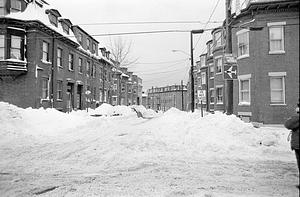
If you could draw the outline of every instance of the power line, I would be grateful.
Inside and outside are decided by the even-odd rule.
[[[185,62],[179,62],[181,63],[172,64],[166,67],[160,68],[158,68],[150,70],[146,70],[146,73],[145,70],[141,71],[134,71],[134,68],[133,71],[140,74],[147,74],[145,75],[153,74],[157,74],[171,72],[179,70],[183,70],[181,69],[185,67],[183,67],[179,69],[171,70],[167,70],[163,71],[160,69],[166,69],[176,66],[174,65],[179,65],[183,63]],[[154,72],[151,73],[151,71],[158,71],[156,70],[161,70],[158,72],[156,72],[152,73]],[[149,71],[150,71],[150,73],[148,72]]]
[[[138,62],[134,64],[162,64],[173,63],[186,61],[188,58],[184,58],[186,59],[175,60],[173,61],[159,62]]]
[[[206,28],[214,13],[220,1],[221,0],[218,0],[209,18],[207,22],[204,27],[204,30]],[[202,34],[201,34],[195,45],[196,46],[192,46],[193,48],[194,49],[195,49],[202,37]]]
[[[152,24],[190,24],[197,23],[201,24],[212,23],[222,23],[222,21],[210,21],[206,22],[196,21],[141,21],[139,22],[111,22],[93,23],[88,23],[76,24],[79,25],[83,26],[96,25],[135,25]]]

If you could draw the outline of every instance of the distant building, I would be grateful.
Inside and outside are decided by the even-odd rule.
[[[160,110],[165,111],[173,107],[184,111],[186,110],[187,94],[187,87],[184,85],[171,85],[173,86],[157,87],[150,89],[149,88],[147,92],[148,98],[148,105],[151,109],[156,110]]]

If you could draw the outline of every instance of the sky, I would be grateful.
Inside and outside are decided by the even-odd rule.
[[[67,1],[55,0],[48,0],[49,3],[60,12],[63,17],[71,20],[73,24],[80,26],[99,41],[100,45],[109,48],[112,42],[120,37],[125,43],[131,43],[130,59],[138,59],[136,64],[129,66],[129,70],[141,77],[143,81],[143,89],[146,90],[153,86],[158,87],[176,84],[180,84],[182,79],[185,85],[188,80],[190,64],[190,35],[189,31],[197,29],[211,29],[220,26],[225,18],[225,0],[161,0],[157,1],[141,0],[84,0],[86,1],[78,0]],[[203,34],[193,35],[194,49],[194,60],[197,61],[202,53],[206,53],[206,42],[211,39],[211,30],[207,30]],[[126,32],[155,31],[165,31],[168,30],[183,30],[187,32],[127,35],[117,36],[97,36],[95,35],[104,34]],[[197,21],[199,23],[175,23],[135,24],[101,25],[96,23],[113,23],[136,22],[175,22],[188,21],[193,22]],[[210,19],[213,23],[205,23]],[[177,50],[177,52],[172,51]]]

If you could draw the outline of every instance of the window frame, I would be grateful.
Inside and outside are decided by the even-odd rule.
[[[239,88],[239,104],[237,104],[241,106],[243,105],[250,106],[251,104],[251,74],[246,74],[248,75],[242,75],[238,76]],[[244,91],[240,88],[242,88],[241,83],[242,85],[242,81],[249,81],[249,84],[248,91]],[[249,96],[249,101],[243,101],[242,98],[242,93],[245,93],[243,92],[248,92]]]
[[[285,20],[284,22],[277,22],[267,23],[269,36],[269,54],[284,54],[285,52],[285,38],[284,40],[285,34],[285,29],[284,27],[286,24]],[[271,44],[272,46],[271,41],[272,43],[271,36],[271,30],[275,28],[280,28],[281,30],[281,45],[282,49],[276,50],[271,50]]]
[[[223,89],[223,85],[219,85],[221,86],[216,86],[216,104],[224,104],[224,96]],[[221,93],[221,97],[218,93],[220,92]],[[221,101],[219,101],[219,98],[221,98]],[[217,90],[221,90],[222,91],[219,91]]]
[[[6,36],[4,34],[0,34],[0,43],[2,44],[3,42],[3,46],[0,45],[0,60],[2,60],[6,59],[6,52],[5,54],[6,46]],[[3,54],[3,58],[1,57]],[[3,38],[4,39],[1,38],[2,36]]]
[[[206,72],[201,72],[201,85],[206,85]]]
[[[223,68],[222,69],[223,65],[223,57],[221,56],[216,56],[214,59],[214,63],[216,64],[214,64],[216,69],[215,74],[215,75],[222,74]],[[221,62],[220,65],[220,67],[218,63]],[[218,68],[221,68],[219,72]]]
[[[250,30],[246,29],[243,29],[241,30],[236,33],[237,39],[237,51],[238,55],[237,59],[240,59],[245,58],[250,56],[249,53],[250,43],[249,36],[250,38],[249,34],[250,36]],[[246,44],[245,42],[243,46],[242,44],[242,47],[246,47],[246,52],[242,53],[244,50],[241,50],[240,45],[241,44],[240,41],[242,36],[246,36]]]
[[[270,105],[286,105],[286,86],[285,88],[286,80],[286,72],[269,72],[268,75],[270,79],[269,78],[270,84]],[[282,92],[282,96],[283,100],[282,102],[278,102],[274,101],[272,103],[272,79],[278,79],[278,78],[282,79],[281,82],[282,88],[281,90],[277,90],[277,89],[274,91],[280,91]]]
[[[17,12],[21,11],[22,7],[22,3],[21,0],[11,0],[11,7],[10,8],[11,12]]]
[[[49,52],[50,46],[49,42],[43,40],[42,43],[42,62],[49,62],[50,58],[50,56]],[[44,47],[46,46],[47,51],[46,52]]]
[[[57,65],[59,68],[63,68],[63,49],[58,47],[57,50]],[[59,52],[60,50],[60,54]]]
[[[213,44],[214,42],[214,48],[217,48],[222,46],[222,32],[220,29],[218,32],[217,30],[214,34],[214,39]],[[220,35],[218,39],[217,36],[217,35]]]
[[[74,54],[73,53],[69,53],[68,58],[68,67],[69,71],[74,71]]]
[[[61,80],[57,80],[57,96],[56,100],[61,101],[63,100],[63,81]]]
[[[214,104],[215,102],[215,89],[214,88],[210,88],[209,91],[210,99],[209,97],[209,102],[210,104]],[[213,99],[213,103],[212,101]]]
[[[42,77],[41,80],[41,84],[42,82],[41,87],[41,91],[42,89],[41,95],[41,99],[44,100],[49,100],[49,80],[50,82],[49,78],[46,77]],[[46,82],[46,87],[44,87],[45,84],[43,83]],[[45,92],[45,96],[44,94]]]
[[[78,60],[78,73],[81,74],[83,73],[83,58],[79,57]]]

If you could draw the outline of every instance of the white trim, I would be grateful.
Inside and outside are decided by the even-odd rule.
[[[280,22],[275,22],[267,23],[267,25],[268,27],[273,26],[281,26],[286,25],[286,22],[284,21]]]
[[[217,85],[214,87],[219,88],[223,88],[225,86],[223,85]]]
[[[243,80],[250,79],[251,78],[251,74],[247,74],[243,75],[239,75],[238,78],[239,80]]]
[[[280,50],[276,51],[269,51],[269,54],[285,54],[285,51],[283,50]]]
[[[246,75],[242,75],[238,76],[238,85],[239,85],[238,90],[238,94],[239,98],[238,96],[239,101],[238,105],[241,106],[250,106],[251,104],[251,74],[244,74]],[[241,81],[249,81],[249,90],[248,88],[249,96],[249,102],[245,101],[241,101],[242,94],[241,87]]]
[[[243,29],[241,30],[237,32],[236,31],[236,35],[239,35],[247,32],[251,32],[250,31],[249,29]]]
[[[285,76],[288,74],[285,72],[268,72],[268,76],[273,77],[280,77]]]
[[[252,116],[252,112],[238,112],[238,116]]]
[[[242,55],[238,57],[237,56],[237,60],[238,60],[250,57],[249,54],[246,54]]]

